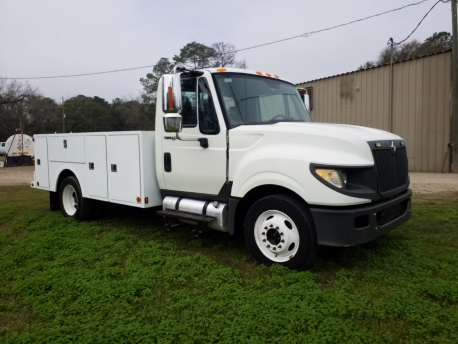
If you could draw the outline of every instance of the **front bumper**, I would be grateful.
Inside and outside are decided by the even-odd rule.
[[[411,216],[411,201],[412,191],[409,189],[395,198],[369,205],[342,209],[335,208],[310,208],[315,224],[317,235],[319,245],[340,247],[345,246],[351,246],[369,242],[385,234],[408,220]]]

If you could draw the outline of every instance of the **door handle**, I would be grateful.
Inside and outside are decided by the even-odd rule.
[[[209,147],[208,140],[207,138],[199,138],[198,141],[200,142],[200,146],[203,148],[207,148]]]

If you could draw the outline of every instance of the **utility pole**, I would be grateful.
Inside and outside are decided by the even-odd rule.
[[[394,48],[395,44],[393,40],[393,38],[390,38],[387,44],[389,47],[390,45],[391,53],[390,74],[390,80],[389,78],[390,86],[390,93],[389,97],[390,101],[389,113],[390,119],[390,132],[393,133],[394,127],[394,117],[393,113],[394,111],[393,107],[394,101],[394,71],[393,67],[394,57]]]
[[[63,133],[65,133],[65,116],[64,103],[64,99],[62,96],[62,104],[63,120]]]
[[[452,145],[452,172],[458,172],[458,21],[457,12],[458,0],[451,0],[452,12],[452,36],[453,42],[452,49],[453,47],[452,58],[452,72],[453,76],[452,81]]]

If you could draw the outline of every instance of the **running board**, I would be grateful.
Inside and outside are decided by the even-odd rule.
[[[167,209],[165,210],[157,211],[158,215],[170,218],[178,219],[191,221],[204,224],[207,224],[217,218],[209,216],[203,215],[190,213],[186,212]]]

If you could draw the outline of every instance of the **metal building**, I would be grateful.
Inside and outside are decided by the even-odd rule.
[[[409,170],[414,171],[441,172],[449,172],[451,163],[450,151],[451,133],[451,122],[452,50],[385,65],[301,83],[295,86],[308,89],[310,96],[311,117],[314,122],[343,123],[378,128],[392,132],[404,138],[408,147]]]

